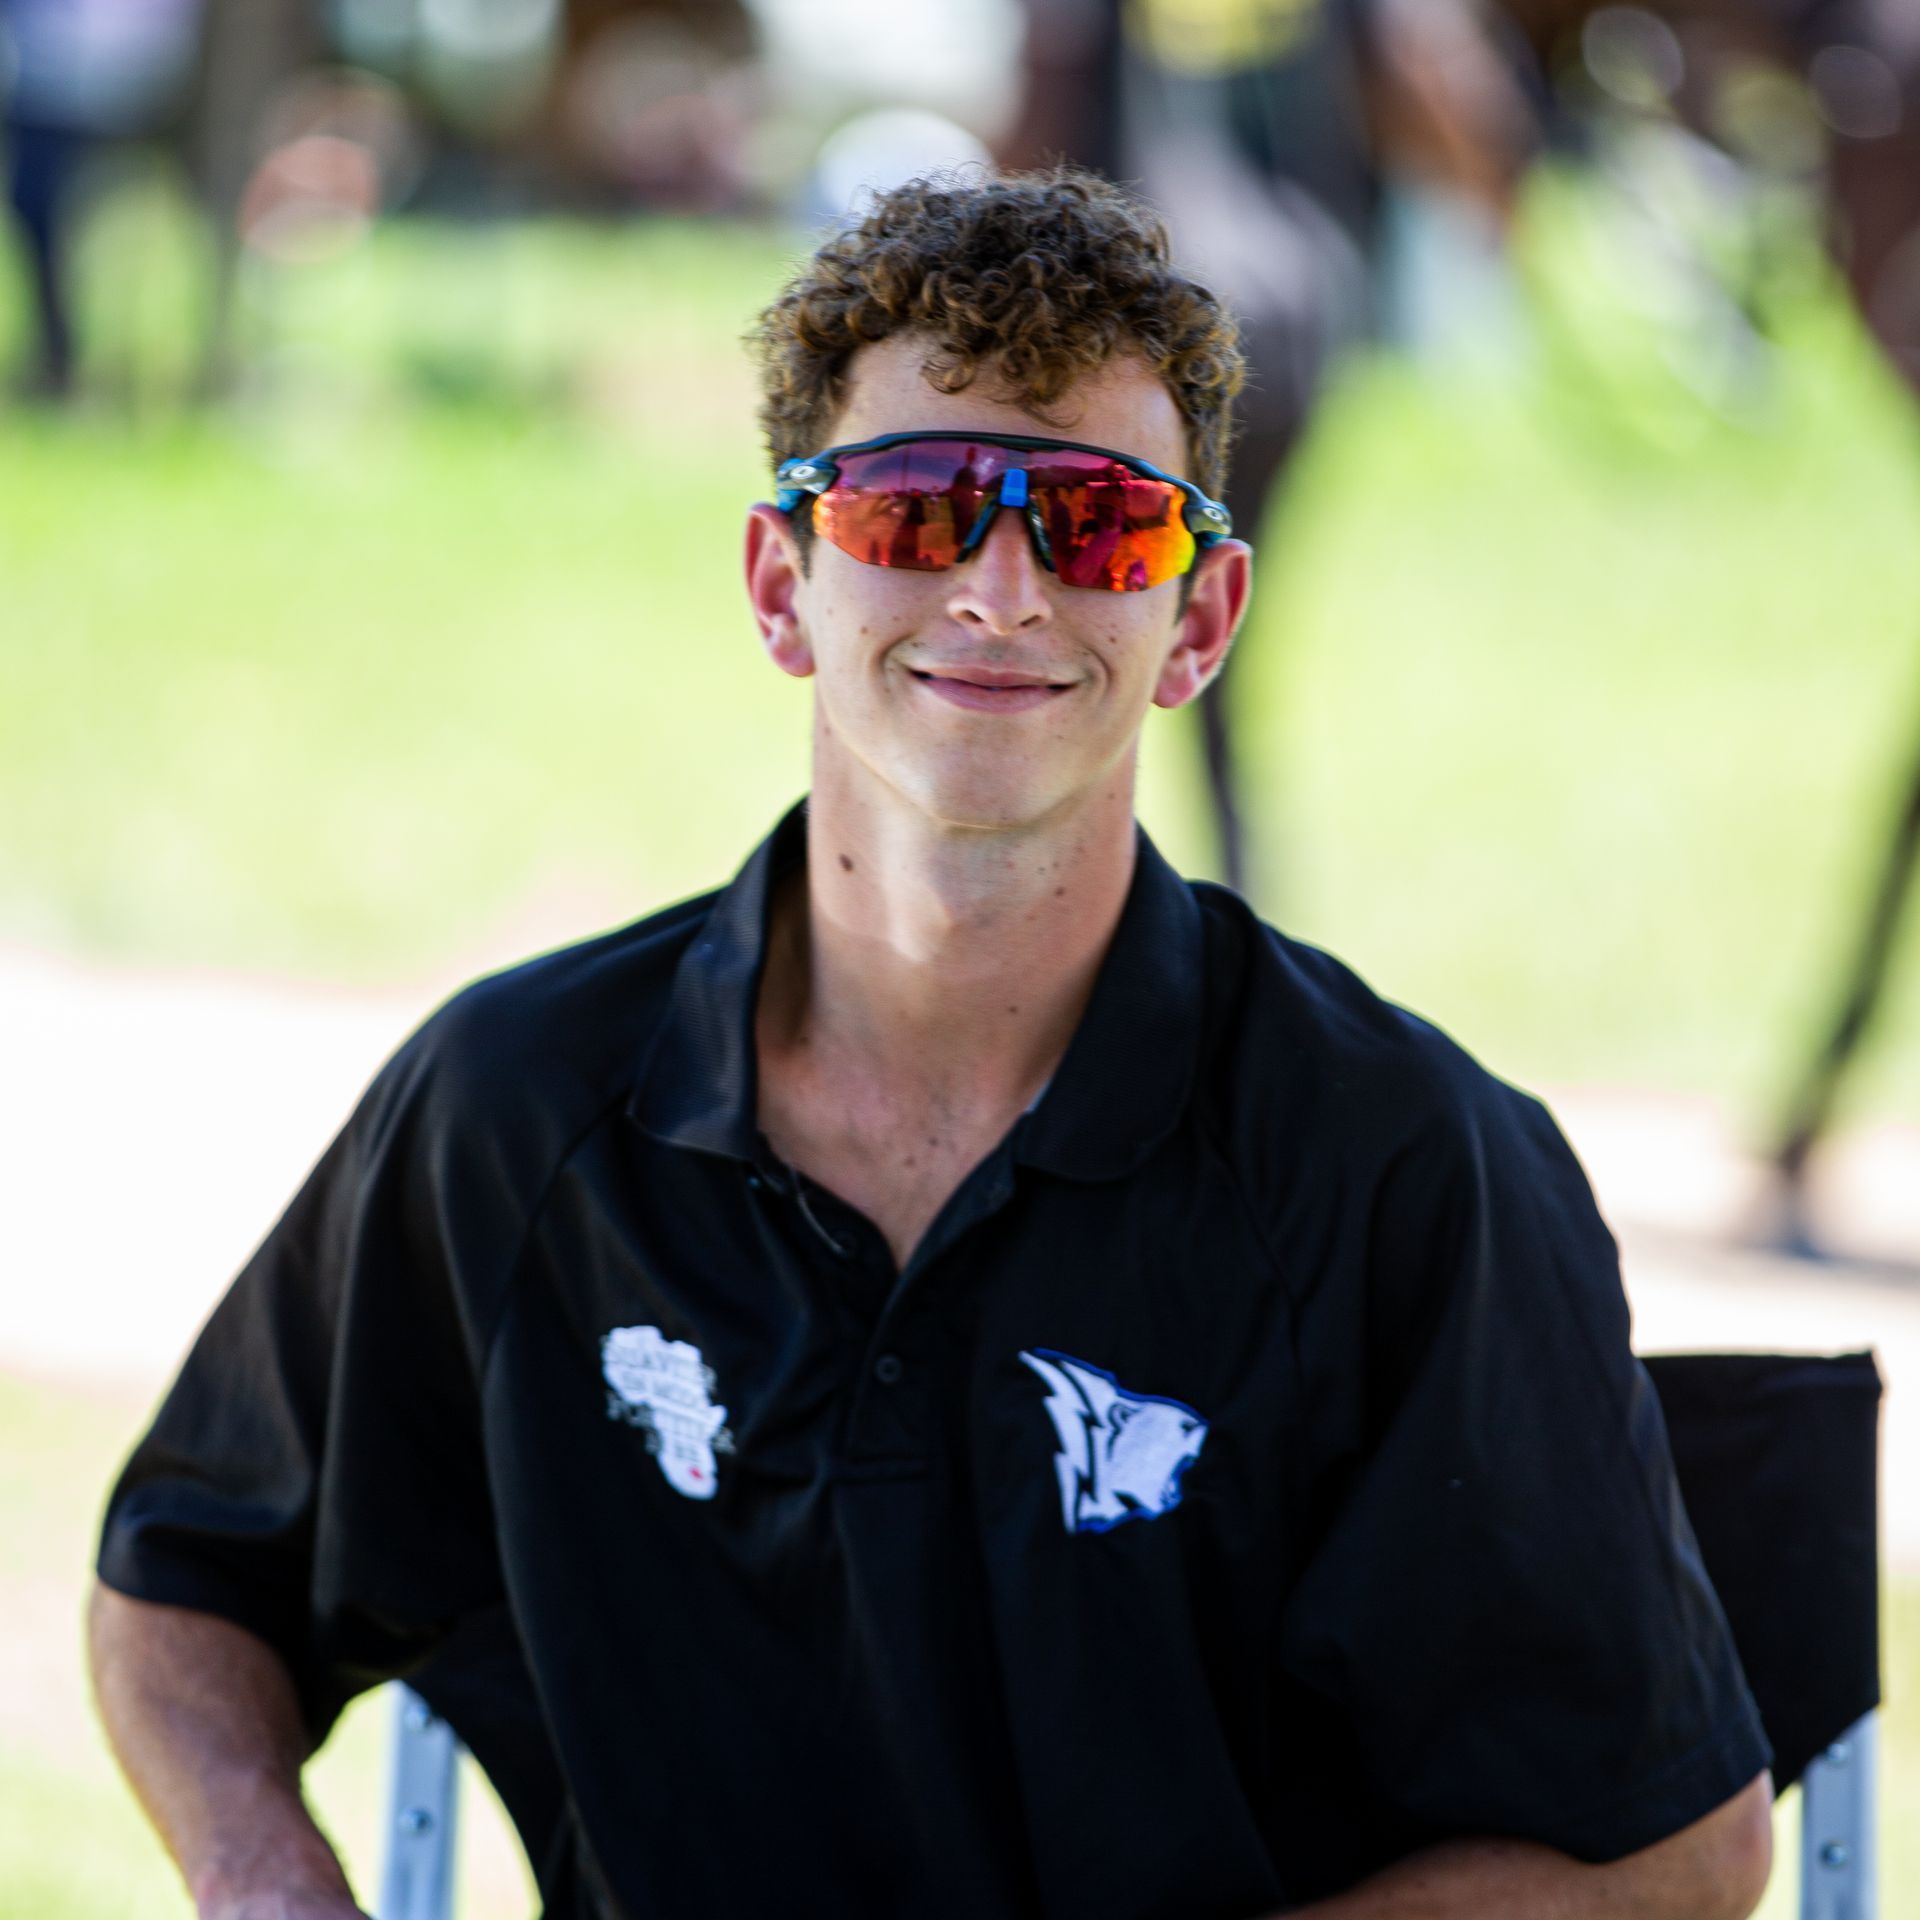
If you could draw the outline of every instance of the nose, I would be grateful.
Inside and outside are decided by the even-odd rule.
[[[1052,610],[1045,571],[1041,566],[1022,509],[1002,505],[975,553],[955,569],[946,611],[958,624],[980,632],[1002,637],[1035,629],[1049,621]]]

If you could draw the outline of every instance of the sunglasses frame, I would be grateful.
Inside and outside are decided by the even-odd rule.
[[[1052,438],[957,430],[900,431],[786,460],[776,469],[776,505],[791,515],[807,497],[824,495],[837,482],[841,458],[916,442],[967,442],[1025,452],[1067,451],[1093,455],[1114,461],[1140,476],[1178,488],[1185,499],[1181,518],[1195,539],[1194,558],[1182,572],[1190,572],[1203,552],[1233,532],[1229,509],[1192,483],[1132,455],[1096,445]],[[982,542],[1002,504],[1023,512],[1040,558],[1047,571],[1057,572],[1047,532],[1026,488],[1027,467],[1008,467],[1000,477],[1000,486],[984,505],[958,557],[962,561]],[[1022,482],[1013,497],[1008,497],[1007,479],[1018,473]]]

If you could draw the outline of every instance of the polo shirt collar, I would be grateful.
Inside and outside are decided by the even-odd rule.
[[[1204,934],[1190,886],[1164,860],[1143,830],[1138,830],[1135,870],[1116,931],[1075,1034],[1045,1093],[1014,1129],[1013,1156],[1024,1165],[1079,1181],[1115,1180],[1140,1165],[1180,1119],[1191,1093],[1201,1040]],[[765,1156],[756,1117],[755,1011],[775,882],[806,859],[806,802],[790,810],[721,894],[678,965],[665,1023],[641,1070],[628,1110],[647,1132],[666,1143],[755,1162]]]
[[[777,880],[806,859],[806,800],[792,807],[723,890],[678,965],[662,1029],[645,1062],[629,1111],[647,1132],[669,1144],[756,1162],[763,1157],[757,1121],[756,1006],[765,953],[769,906]]]
[[[1203,926],[1191,888],[1161,856],[1143,829],[1137,829],[1135,869],[1125,905],[1082,1018],[1042,1100],[1020,1125],[1013,1148],[1023,1164],[1078,1181],[1118,1179],[1143,1163],[1183,1116],[1192,1091],[1200,1048],[1203,1012]]]

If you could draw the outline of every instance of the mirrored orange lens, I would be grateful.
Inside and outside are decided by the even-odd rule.
[[[1064,584],[1115,591],[1145,591],[1185,572],[1195,554],[1195,540],[1183,517],[1184,496],[1178,486],[1140,476],[1122,465],[1081,456],[1064,456],[1031,466],[1028,485],[1046,528],[1056,570]]]
[[[957,443],[913,443],[844,457],[834,485],[815,500],[813,522],[816,531],[842,551],[868,564],[928,571],[946,570],[955,564],[990,492],[997,491],[1000,477],[1017,456],[1004,449]]]
[[[1184,572],[1192,564],[1197,544],[1184,519],[1182,490],[1101,455],[1064,452],[1049,454],[963,442],[914,442],[843,457],[834,484],[813,502],[813,527],[829,543],[868,565],[942,572],[957,564],[1009,466],[1027,465],[1030,507],[1044,528],[1051,562],[1063,584],[1109,591],[1139,591],[1156,587]]]

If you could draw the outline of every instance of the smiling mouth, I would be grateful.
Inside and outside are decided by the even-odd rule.
[[[1015,672],[984,667],[939,671],[908,668],[913,678],[938,698],[967,710],[1005,713],[1027,711],[1046,704],[1072,690],[1072,683],[1058,683]]]

